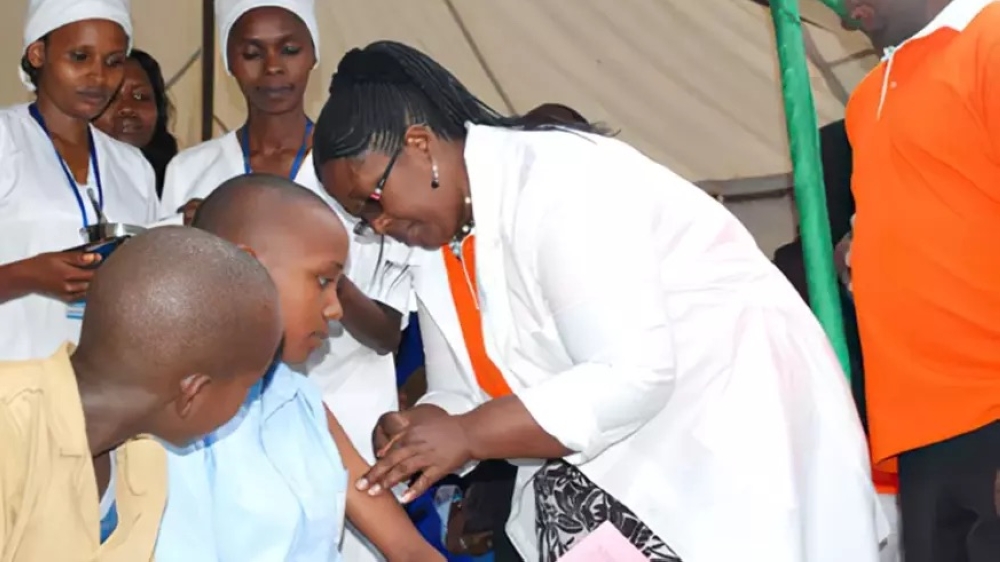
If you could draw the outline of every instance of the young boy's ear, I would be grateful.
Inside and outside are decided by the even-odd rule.
[[[180,381],[180,392],[175,404],[176,412],[179,418],[186,419],[193,413],[204,389],[210,384],[211,380],[207,375],[199,374],[191,374]]]

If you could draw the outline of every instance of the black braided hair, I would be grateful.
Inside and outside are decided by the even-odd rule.
[[[408,126],[423,124],[445,141],[463,139],[466,134],[466,123],[527,130],[564,129],[603,134],[603,129],[585,122],[572,124],[547,122],[543,123],[518,116],[504,116],[474,95],[450,72],[427,55],[410,46],[395,41],[378,41],[362,49],[353,49],[342,58],[332,79],[327,100],[316,123],[314,131],[314,162],[318,176],[322,165],[331,160],[357,157],[371,150],[387,153],[400,149]]]

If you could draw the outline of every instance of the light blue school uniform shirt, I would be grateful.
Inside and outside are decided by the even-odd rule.
[[[343,531],[347,475],[329,431],[320,392],[308,378],[280,363],[250,391],[247,401],[235,418],[214,433],[182,451],[168,450],[169,490],[155,553],[156,562],[339,562],[339,545]]]

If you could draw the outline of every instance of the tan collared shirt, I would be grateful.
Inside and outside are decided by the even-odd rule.
[[[166,458],[164,449],[151,438],[136,438],[117,448],[115,477],[118,526],[104,544],[100,543],[99,498],[76,379],[69,360],[70,346],[64,346],[48,359],[18,362],[0,362],[0,546],[0,562],[131,562],[152,560],[155,541],[166,498]]]

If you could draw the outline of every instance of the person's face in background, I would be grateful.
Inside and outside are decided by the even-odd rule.
[[[855,23],[844,23],[851,28],[860,28],[869,38],[876,49],[880,51],[898,45],[921,30],[950,0],[845,0],[848,15]]]
[[[324,163],[320,169],[320,178],[325,190],[349,213],[370,225],[374,232],[389,236],[407,245],[435,250],[450,242],[470,215],[465,199],[468,184],[461,143],[440,141],[427,127],[417,125],[407,130],[402,149],[395,154],[372,151],[359,158],[334,159]],[[432,187],[433,164],[438,166],[438,188]],[[382,188],[381,201],[375,201],[373,197],[378,187]]]
[[[131,58],[126,61],[124,68],[124,78],[118,91],[107,108],[94,123],[101,130],[117,140],[142,148],[149,144],[154,134],[158,117],[158,112],[154,90],[148,75],[137,61]]]
[[[89,121],[101,114],[117,91],[123,79],[128,37],[121,26],[108,20],[93,19],[72,23],[59,28],[50,33],[46,41],[38,41],[28,47],[26,54],[29,64],[38,70],[37,89],[38,98],[48,100],[62,113],[72,118]]]
[[[251,109],[270,114],[280,114],[301,110],[310,73],[316,62],[315,52],[312,37],[304,22],[297,16],[286,9],[274,7],[261,7],[249,11],[240,17],[231,30],[226,48],[230,69]]]

